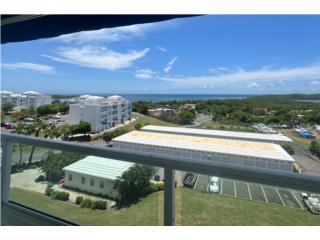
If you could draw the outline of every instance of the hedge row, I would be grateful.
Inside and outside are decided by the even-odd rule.
[[[69,199],[69,193],[68,193],[64,191],[60,192],[62,191],[54,191],[52,188],[48,187],[45,190],[45,195],[49,196],[51,199],[64,201],[68,201]]]
[[[107,208],[107,203],[106,201],[96,200],[96,201],[89,199],[83,199],[83,197],[79,196],[76,199],[76,203],[78,206],[79,204],[81,208],[88,208],[94,210],[96,209],[101,210],[106,210]]]

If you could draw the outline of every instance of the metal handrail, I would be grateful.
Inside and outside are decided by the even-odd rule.
[[[175,170],[187,171],[210,175],[216,175],[222,177],[277,186],[313,192],[320,192],[320,176],[295,173],[267,169],[263,169],[219,163],[209,160],[202,160],[186,159],[175,156],[156,156],[152,154],[133,151],[126,151],[110,147],[96,146],[82,143],[78,143],[27,136],[9,133],[1,133],[1,138],[3,145],[2,160],[2,193],[4,202],[9,201],[6,197],[7,193],[3,191],[9,191],[6,181],[10,181],[10,166],[11,162],[10,149],[12,150],[13,143],[21,143],[41,147],[85,154],[115,159],[117,160],[150,165],[164,168],[165,176],[172,176]],[[164,202],[165,206],[164,219],[165,225],[174,225],[174,177],[169,177],[170,181],[165,182]]]

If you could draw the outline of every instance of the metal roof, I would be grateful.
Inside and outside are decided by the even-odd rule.
[[[194,150],[199,151],[233,155],[251,157],[289,161],[291,162],[295,160],[279,145],[273,143],[257,142],[230,139],[216,138],[212,138],[195,136],[191,136],[172,134],[137,131],[133,131],[111,140],[115,142],[119,141],[128,143],[141,144],[152,146]]]
[[[115,160],[113,159],[99,157],[93,156],[87,156],[87,157],[74,163],[63,168],[64,171],[68,171],[92,176],[111,180],[114,180],[122,175],[122,173],[129,169],[133,164],[133,163]]]
[[[163,21],[178,18],[196,16],[194,15],[160,15],[154,14],[146,15],[122,15],[124,14],[114,15],[110,14],[104,15],[98,14],[94,15],[90,14],[82,15],[76,14],[66,15],[60,14],[58,15],[1,15],[1,44],[5,43],[25,41],[55,37],[63,34],[67,34],[82,31],[97,30],[105,28],[109,28],[140,24]]]
[[[226,131],[217,130],[199,129],[193,128],[173,127],[147,125],[140,129],[146,131],[155,132],[179,134],[198,136],[209,137],[217,137],[248,140],[256,141],[277,142],[292,142],[292,140],[284,135],[276,134],[271,134],[249,133],[244,132]]]

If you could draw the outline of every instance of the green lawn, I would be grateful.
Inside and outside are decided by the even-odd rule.
[[[84,225],[130,225],[158,225],[158,211],[157,206],[158,202],[158,194],[155,193],[146,198],[141,200],[141,202],[130,207],[119,210],[108,209],[107,211],[85,209],[80,207],[74,203],[70,202],[65,202],[57,200],[53,200],[43,194],[15,188],[11,188],[11,200],[24,205],[73,222]]]
[[[292,129],[282,129],[281,132],[285,134],[287,136],[292,139],[295,144],[300,147],[306,150],[308,150],[310,145],[311,141],[315,139],[310,139],[304,138],[300,136]],[[318,134],[316,134],[316,139],[320,140],[320,135]]]
[[[203,193],[189,189],[183,189],[181,197],[182,201],[182,225],[261,225],[274,225],[278,226],[291,225],[320,225],[320,216],[314,215],[306,211],[258,202],[237,198]]]
[[[320,216],[314,215],[306,211],[261,203],[248,200],[217,195],[206,194],[190,189],[182,188],[178,188],[176,196],[177,201],[176,208],[176,219],[177,225],[320,225]],[[64,202],[53,200],[41,194],[15,188],[11,190],[11,199],[17,202],[60,217],[75,222],[86,225],[163,225],[163,192],[155,193],[150,195],[139,202],[126,209],[116,210],[111,209],[104,211],[83,209],[71,202]]]
[[[129,130],[130,131],[135,130],[134,126],[139,123],[143,124],[144,125],[150,125],[167,126],[177,126],[176,124],[168,122],[163,121],[156,118],[150,117],[142,114],[136,113],[134,113],[134,117],[138,118],[137,119],[137,120],[133,122],[126,126]]]

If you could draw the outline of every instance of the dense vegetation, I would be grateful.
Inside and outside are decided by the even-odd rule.
[[[60,112],[61,113],[65,114],[69,112],[69,104],[65,102],[66,103],[61,103],[57,101],[52,104],[40,105],[42,106],[37,107],[36,111],[37,111],[38,116],[44,116],[50,114],[55,114]]]
[[[116,180],[114,184],[114,188],[118,193],[116,200],[118,208],[124,206],[129,206],[130,204],[135,203],[142,197],[146,196],[148,194],[152,191],[150,179],[154,175],[155,171],[153,167],[145,165],[135,164],[122,174],[122,176]]]
[[[310,145],[310,149],[309,147],[310,152],[319,158],[320,158],[320,142],[316,140],[313,140]]]
[[[40,170],[45,174],[47,181],[53,182],[57,182],[58,181],[64,177],[64,173],[62,169],[66,166],[67,166],[85,157],[84,155],[76,153],[65,152],[57,153],[49,152],[47,156],[44,158],[42,163],[40,167]]]
[[[183,104],[188,103],[194,103],[196,106],[196,112],[211,115],[213,120],[221,123],[232,124],[239,124],[248,125],[254,123],[277,124],[285,124],[290,126],[298,125],[313,124],[315,123],[320,124],[320,103],[304,102],[298,102],[295,100],[312,99],[319,99],[320,94],[307,95],[293,94],[291,95],[276,95],[256,96],[245,99],[208,100],[206,101],[199,100],[189,101],[173,101],[154,103],[150,102],[140,101],[133,103],[133,111],[146,114],[148,109],[152,108],[165,107],[175,109],[178,115]],[[161,120],[182,124],[178,116],[162,115]]]

